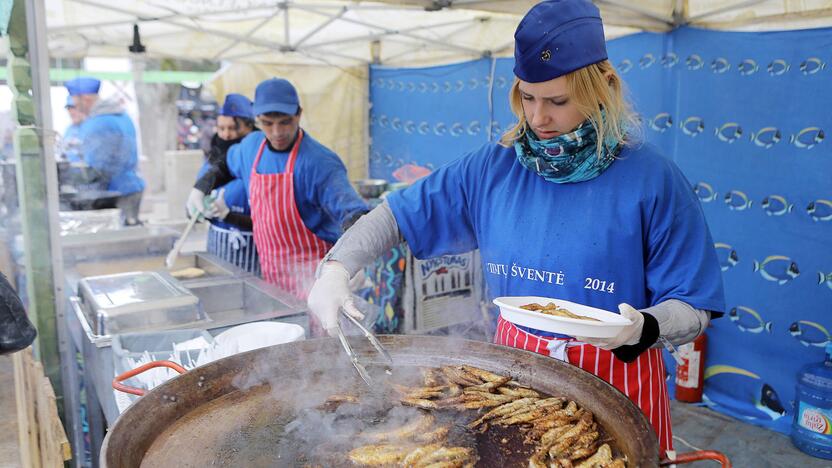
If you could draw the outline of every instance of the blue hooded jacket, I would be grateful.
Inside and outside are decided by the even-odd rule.
[[[125,195],[143,191],[146,184],[137,171],[138,159],[135,127],[121,105],[112,100],[100,100],[93,108],[90,115],[81,125],[80,136],[84,161],[101,175],[103,180],[100,189],[120,192]]]

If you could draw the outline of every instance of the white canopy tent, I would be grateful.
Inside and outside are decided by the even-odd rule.
[[[51,57],[137,56],[127,49],[133,41],[133,25],[138,25],[142,44],[147,48],[141,56],[215,60],[225,64],[208,86],[220,101],[227,92],[240,92],[251,96],[258,81],[273,76],[284,76],[298,85],[305,111],[303,126],[344,157],[353,178],[365,175],[367,141],[368,63],[396,66],[422,66],[456,62],[486,57],[510,56],[513,50],[513,32],[522,15],[534,4],[534,0],[290,0],[46,0],[48,40]],[[666,31],[682,25],[716,29],[751,30],[802,29],[832,25],[832,0],[593,0],[601,9],[609,39],[641,31]]]
[[[397,66],[445,63],[492,55],[510,55],[513,45],[513,31],[522,16],[535,2],[530,0],[386,0],[372,2],[343,0],[181,0],[173,2],[161,0],[46,0],[49,46],[53,57],[106,56],[126,56],[132,40],[132,24],[138,24],[148,56],[202,59],[239,63],[322,64],[346,66],[374,62]],[[664,31],[680,25],[720,29],[752,30],[809,28],[832,24],[832,0],[594,0],[602,11],[609,39],[642,30]]]

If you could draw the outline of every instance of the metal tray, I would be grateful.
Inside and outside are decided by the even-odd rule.
[[[128,227],[112,230],[104,230],[93,233],[69,234],[61,238],[62,251],[65,262],[73,262],[94,260],[107,258],[167,253],[173,246],[180,233],[173,229],[162,226],[139,226],[137,227]]]
[[[92,277],[82,279],[78,286],[78,295],[82,309],[87,316],[88,322],[96,335],[107,335],[157,327],[183,324],[205,319],[205,315],[199,306],[199,299],[166,272],[148,272],[142,271]]]
[[[87,277],[105,275],[135,271],[165,271],[165,255],[155,255],[153,256],[145,256],[123,257],[81,262],[75,264],[72,269],[77,272],[79,277]],[[197,268],[204,271],[204,275],[194,279],[179,279],[180,283],[185,286],[192,284],[220,278],[227,278],[251,276],[251,273],[245,272],[213,255],[206,252],[197,252],[179,256],[170,271],[174,272],[188,268]]]

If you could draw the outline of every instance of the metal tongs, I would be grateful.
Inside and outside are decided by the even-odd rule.
[[[340,312],[350,320],[364,335],[384,360],[386,365],[385,372],[391,375],[393,362],[392,358],[387,351],[372,333],[366,328],[355,318],[340,308]],[[373,386],[373,381],[365,367],[360,361],[358,356],[349,343],[339,323],[335,328],[342,345],[353,365],[361,377],[368,386]]]

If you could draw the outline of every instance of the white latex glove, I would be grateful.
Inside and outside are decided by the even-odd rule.
[[[330,336],[335,336],[338,324],[339,312],[341,308],[353,317],[360,320],[365,316],[355,307],[349,285],[350,281],[349,273],[343,265],[337,262],[329,261],[322,265],[319,272],[319,276],[313,285],[308,296],[307,303],[311,313],[315,316]]]
[[[197,215],[204,215],[204,206],[205,194],[201,191],[197,189],[193,188],[190,192],[186,204],[186,208],[189,218],[193,217]]]
[[[606,338],[574,337],[578,340],[606,350],[612,350],[624,345],[632,345],[636,344],[640,341],[643,329],[644,321],[644,316],[637,310],[628,304],[624,303],[619,304],[620,316],[629,319],[632,323],[621,330],[617,336]]]
[[[212,199],[205,211],[205,216],[208,218],[224,220],[230,212],[230,209],[227,205],[224,199],[225,189],[221,188],[219,191],[213,191],[210,198]]]

